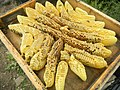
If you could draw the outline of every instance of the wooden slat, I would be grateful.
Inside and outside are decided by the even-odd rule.
[[[20,10],[26,7],[30,7],[34,8],[36,0],[30,0],[26,2],[8,11],[2,15],[0,17],[0,27],[5,27],[5,23],[2,19]]]
[[[113,61],[115,62],[112,62],[109,66],[102,74],[99,78],[93,85],[94,86],[91,86],[90,90],[101,90],[102,88],[105,84],[110,78],[120,65],[120,55]]]
[[[0,19],[9,15],[19,10],[28,6],[30,7],[34,7],[35,3],[35,0],[30,0],[26,2],[17,7],[12,9],[13,10],[10,10],[4,14],[0,16]]]
[[[79,7],[84,10],[88,12],[90,14],[94,15],[96,18],[96,20],[104,21],[105,23],[105,27],[109,29],[114,30],[117,34],[118,32],[120,37],[120,32],[119,34],[120,30],[120,23],[114,19],[110,17],[96,9],[85,3],[81,1],[78,2],[77,0],[61,0],[65,2],[66,1],[68,1],[75,9],[75,7]]]
[[[43,84],[33,71],[24,60],[18,52],[7,38],[1,30],[0,31],[0,38],[1,40],[9,51],[13,56],[17,62],[20,66],[31,81],[36,88],[38,90],[46,90],[44,85]]]

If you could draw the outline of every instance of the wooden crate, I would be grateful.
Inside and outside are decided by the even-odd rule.
[[[116,44],[111,47],[109,47],[110,51],[111,49],[113,53],[108,59],[105,60],[108,62],[108,68],[102,69],[96,69],[88,67],[86,67],[87,74],[88,78],[86,82],[84,82],[77,77],[70,69],[67,76],[65,87],[65,90],[94,90],[101,89],[103,86],[112,75],[119,66],[120,65],[119,60],[120,62],[120,27],[120,23],[106,15],[88,5],[80,1],[81,2],[78,2],[74,0],[68,0],[74,8],[75,7],[79,7],[83,9],[89,13],[90,14],[92,14],[96,16],[96,20],[100,20],[105,22],[106,24],[106,26],[105,27],[112,30],[116,32],[118,40]],[[26,3],[18,7],[6,14],[2,16],[0,16],[1,22],[1,28],[3,28],[4,29],[0,30],[0,38],[3,43],[4,43],[7,48],[11,53],[17,62],[20,66],[31,81],[36,88],[36,89],[41,90],[46,90],[44,84],[42,83],[43,81],[43,77],[44,69],[43,69],[39,72],[34,72],[31,69],[21,56],[19,52],[20,44],[20,36],[19,36],[12,32],[8,30],[7,25],[11,23],[16,23],[17,21],[15,16],[18,14],[24,14],[23,9],[21,8],[25,8],[27,6],[34,7],[35,1],[33,0],[29,1],[33,3],[30,4]],[[48,89],[49,90],[55,90],[54,86]],[[66,0],[62,0],[64,1]],[[18,12],[19,11],[21,12]]]

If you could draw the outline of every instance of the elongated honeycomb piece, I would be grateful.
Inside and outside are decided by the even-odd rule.
[[[70,16],[69,15],[70,21],[76,22],[87,25],[87,26],[94,27],[103,28],[105,25],[105,23],[100,21],[93,21],[95,20],[95,16],[91,15],[87,15],[89,14],[85,11],[77,7],[75,8],[75,12],[74,10],[69,8],[70,7],[72,6],[66,1],[65,6],[66,4],[66,8],[68,8],[67,10]],[[69,7],[67,7],[68,5]],[[61,1],[61,3],[62,3],[62,2]]]
[[[64,6],[62,2],[60,1],[62,0],[58,0],[56,4],[56,7],[57,9],[60,13],[61,14],[63,8],[65,11],[66,11]]]
[[[68,20],[70,19],[68,14],[62,2],[60,1],[62,0],[58,0],[56,4],[56,7],[59,12],[61,17]]]
[[[105,26],[105,23],[101,21],[95,21],[95,16],[92,15],[81,15],[75,12],[74,10],[68,11],[68,13],[69,15],[68,15],[69,19],[67,19],[74,22],[77,22],[77,23],[83,24],[90,27],[103,28]],[[65,17],[64,19],[66,19]],[[64,13],[63,13],[64,14]],[[64,15],[63,16],[64,16]]]
[[[79,22],[79,19],[81,22],[82,18],[84,20],[95,21],[95,16],[93,15],[80,15],[73,10],[68,10],[68,13],[72,20],[73,18],[75,20],[76,18]]]
[[[78,23],[84,24],[91,27],[98,27],[98,28],[103,28],[105,26],[105,23],[100,21],[90,21],[90,20],[84,18],[82,18],[82,20],[78,18],[78,19],[75,19],[74,17],[73,18],[72,17],[70,18],[70,17],[65,9],[65,8],[63,4],[60,0],[58,0],[56,5],[57,10],[59,11],[61,17],[65,19],[69,20],[74,22],[78,22]],[[42,4],[38,3],[35,4],[35,8],[39,13],[43,14],[44,11],[46,11],[46,8]],[[77,7],[78,8],[78,7]],[[78,11],[79,12],[79,11]],[[79,13],[78,13],[79,14]],[[82,14],[83,15],[83,14]]]
[[[63,61],[69,62],[70,60],[70,53],[67,53],[69,52],[65,50],[60,52],[61,53],[60,60],[65,60]]]
[[[71,17],[69,20],[73,22],[83,24],[89,27],[101,28],[102,30],[104,28],[105,24],[104,22],[100,21],[89,20],[88,18],[84,18],[83,16],[83,19]]]
[[[74,47],[76,47],[80,49],[84,50],[92,54],[104,57],[105,58],[109,57],[110,56],[112,52],[108,49],[103,46],[103,44],[99,43],[91,44],[93,43],[86,43],[85,41],[81,41],[74,38],[69,37],[66,35],[63,36],[65,37],[62,37],[65,42]]]
[[[58,65],[56,75],[55,82],[55,86],[56,90],[64,90],[65,83],[66,75],[67,77],[68,68],[68,64],[64,61],[60,61]]]
[[[30,67],[34,70],[38,70],[42,69],[45,65],[47,60],[46,61],[47,57],[47,56],[50,50],[54,40],[50,35],[46,34],[45,37],[44,41],[43,42],[42,46],[39,51],[39,52],[34,55],[30,61]]]
[[[41,14],[36,10],[29,7],[28,8],[27,6],[26,11],[27,16],[32,18],[38,21],[39,22],[49,26],[56,29],[60,29],[58,28],[62,27],[53,20],[49,18],[44,15]]]
[[[92,55],[89,53],[83,50],[82,50],[75,48],[72,47],[67,44],[65,44],[64,50],[65,50],[74,55],[76,59],[80,60],[79,61],[85,65],[96,68],[100,68],[98,69],[102,68],[107,67],[107,62],[103,59],[105,58],[99,57],[101,56]]]
[[[74,37],[80,40],[85,41],[89,43],[91,42],[94,43],[101,43],[105,45],[103,46],[110,46],[116,43],[117,42],[117,38],[113,36],[108,35],[110,36],[108,36],[100,35],[96,33],[92,33],[80,32],[76,30],[72,29],[69,30],[65,27],[61,27],[60,29],[61,31],[69,36]]]
[[[68,12],[68,9],[70,11],[71,10],[75,10],[73,8],[68,1],[65,1],[65,8]]]
[[[67,35],[73,37],[74,37],[80,40],[85,41],[91,43],[89,42],[96,43],[101,42],[102,38],[103,37],[99,37],[101,36],[95,33],[92,33],[80,32],[76,30],[72,29],[68,30],[67,27],[62,27],[60,28],[61,32],[62,32]]]
[[[108,42],[109,42],[108,44],[109,45],[109,44],[111,45],[114,44],[116,40],[115,40],[116,38],[115,37],[111,37],[112,39],[111,39],[111,42],[108,41],[107,40],[110,40],[110,38],[107,39],[107,40],[105,39]],[[31,11],[34,11],[34,9],[31,9],[31,8],[26,9],[26,13],[28,11],[28,14],[30,14]],[[55,27],[54,28],[56,28],[57,25],[56,24],[53,24],[51,23],[51,25],[54,25]],[[44,21],[44,22],[47,21],[48,19],[45,20],[41,20]],[[51,20],[48,21],[48,25],[49,25],[49,23]],[[106,44],[103,43],[104,45],[107,46]],[[98,40],[95,37],[96,41]],[[36,13],[36,15],[39,15]],[[60,28],[60,26],[57,27]],[[75,35],[75,36],[78,37]],[[112,42],[112,41],[114,41]],[[34,13],[35,14],[35,13]],[[34,15],[35,16],[35,15]],[[44,16],[44,15],[43,15]],[[20,16],[19,16],[20,17]],[[22,16],[23,17],[23,16]],[[37,17],[37,16],[36,16]],[[18,19],[19,20],[19,19]],[[23,19],[24,20],[24,19]],[[91,38],[90,38],[91,39]],[[91,40],[92,41],[92,40]],[[99,40],[100,41],[100,40]],[[94,41],[93,41],[94,42]],[[104,42],[104,41],[103,41]],[[106,43],[106,42],[105,42]]]
[[[56,29],[59,29],[60,27],[60,25],[58,24],[53,20],[49,18],[44,15],[41,14],[37,12],[37,10],[30,8],[26,8],[26,13],[28,16],[29,17],[36,19],[37,21],[52,27]],[[63,11],[64,13],[66,12],[64,11]]]
[[[26,25],[30,26],[31,23],[31,25],[38,23],[37,21],[32,18],[20,15],[17,15],[17,19],[20,24]],[[32,24],[32,23],[33,23],[34,24]]]
[[[113,31],[108,29],[102,28],[92,27],[91,29],[95,31],[95,33],[97,33],[101,35],[108,35],[115,36],[117,34]]]
[[[84,24],[88,26],[93,27],[103,28],[105,25],[105,23],[103,22],[97,21],[93,21],[95,20],[95,16],[91,15],[88,15],[88,13],[80,8],[76,7],[74,12],[73,8],[71,9],[72,6],[68,3],[70,2],[68,2],[66,0],[65,5],[70,16],[70,21],[78,22],[79,23]]]
[[[86,81],[87,77],[85,68],[83,64],[79,61],[76,59],[74,59],[76,58],[72,55],[71,54],[70,61],[68,62],[71,70],[84,81]]]
[[[46,8],[40,3],[36,2],[35,4],[35,8],[39,13],[43,13],[44,10],[45,12]]]
[[[79,61],[76,59],[75,58],[73,55],[70,56],[67,51],[61,51],[61,55],[60,59],[63,60],[67,61],[69,65],[71,70],[84,81],[86,81],[87,77],[85,68],[83,64]]]
[[[78,14],[83,15],[88,15],[88,13],[84,10],[78,7],[76,7],[75,10]]]
[[[58,23],[62,25],[66,25],[65,26],[67,25],[71,28],[81,30],[79,31],[89,32],[89,33],[93,32],[104,35],[104,34],[109,35],[115,36],[115,32],[107,29],[103,29],[103,28],[105,24],[106,23],[98,21],[94,21],[86,20],[88,21],[84,20],[80,20],[72,18],[70,19],[68,15],[67,16],[68,13],[64,10],[66,9],[63,9],[62,18],[65,18],[63,20],[62,20],[56,16],[54,18],[54,15],[48,12],[46,14],[46,10],[44,9],[42,13],[40,12],[43,10],[38,10],[41,9],[45,6],[41,5],[43,6],[39,5],[39,9],[38,7],[36,10],[42,14],[48,15],[47,16],[52,18],[53,19]],[[63,2],[58,1],[57,4],[56,8],[57,7],[60,5],[64,5],[61,3]],[[70,24],[69,22],[68,22],[64,20],[65,19],[70,20],[71,21],[75,21]],[[77,21],[79,23],[77,24],[76,24]],[[96,27],[97,28],[92,28],[92,27]],[[59,7],[58,12],[60,9]],[[60,7],[64,8],[62,6]],[[74,22],[75,22],[75,24],[73,24]],[[84,24],[86,25],[83,25]],[[87,27],[88,26],[90,27]],[[102,29],[99,29],[100,28]]]
[[[47,87],[51,87],[54,83],[54,81],[56,69],[57,62],[60,55],[60,52],[63,47],[63,41],[60,39],[58,39],[53,45],[51,50],[49,54],[48,55],[47,59],[47,63],[44,74],[44,79],[46,86]]]
[[[79,14],[76,12],[75,12],[73,8],[68,1],[65,1],[65,7],[70,16],[71,17],[77,19],[82,19],[87,18],[89,20],[95,20],[95,16],[91,15],[84,15],[86,14],[83,15]]]
[[[41,14],[43,14],[44,11],[46,11],[46,7],[40,3],[36,2],[35,5],[35,10],[36,10]]]
[[[78,30],[82,32],[93,33],[93,32],[96,33],[104,35],[104,34],[107,35],[115,36],[115,32],[110,30],[98,28],[95,28],[89,27],[85,25],[78,23],[72,22],[62,18],[63,17],[59,17],[52,14],[48,12],[44,12],[44,16],[45,15],[49,17],[62,26],[68,26],[68,28]]]
[[[26,18],[23,19],[25,20],[21,19],[20,23],[22,23],[26,25],[26,24],[32,27],[36,28],[40,30],[48,33],[52,35],[57,38],[62,38],[60,39],[64,40],[64,42],[69,44],[70,45],[74,47],[76,47],[80,49],[82,49],[92,54],[93,54],[104,57],[105,58],[109,57],[110,56],[112,52],[106,48],[105,48],[103,44],[99,43],[91,44],[93,43],[88,43],[84,41],[81,41],[75,38],[70,37],[60,31],[54,29],[41,23],[36,22],[32,22],[27,19],[30,19],[26,17]]]
[[[21,55],[24,56],[25,52],[29,49],[33,42],[33,36],[29,33],[23,33],[22,40],[20,48]]]
[[[34,38],[35,40],[37,37],[41,32],[41,31],[32,27],[26,26],[28,25],[16,24],[11,24],[13,25],[8,25],[9,29],[20,34],[27,33],[33,34],[32,35]],[[30,20],[32,21],[31,18]]]
[[[100,69],[106,67],[108,67],[107,63],[104,59],[104,58],[99,57],[99,58],[96,56],[95,55],[93,60],[93,58],[89,59],[85,56],[81,54],[77,53],[73,53],[76,58],[85,65],[96,68]]]
[[[30,62],[30,60],[34,54],[38,53],[36,52],[40,52],[39,51],[42,46],[43,42],[45,38],[44,34],[39,34],[38,38],[35,40],[34,41],[30,48],[25,52],[25,60],[28,62]],[[35,57],[36,57],[36,56],[35,55]]]
[[[54,14],[57,16],[59,16],[59,12],[53,4],[47,1],[45,3],[46,11]]]

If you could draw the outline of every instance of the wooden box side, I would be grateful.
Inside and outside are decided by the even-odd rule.
[[[9,16],[16,12],[22,12],[19,10],[26,8],[24,7],[28,7],[28,6],[33,8],[35,5],[36,0],[30,0],[26,2],[8,11],[4,14],[0,16],[0,27],[4,27],[6,23],[5,21],[9,21],[7,20],[3,20],[4,18],[9,17],[11,17]]]
[[[102,88],[110,78],[120,65],[120,55],[118,56],[117,57],[114,61],[115,62],[112,62],[109,66],[102,74],[97,80],[96,82],[95,80],[95,84],[94,82],[92,86],[91,84],[91,88],[90,86],[89,90],[101,90]]]
[[[89,5],[79,0],[80,1],[74,0],[62,0],[63,2],[68,1],[75,9],[75,7],[79,7],[84,10],[88,12],[90,14],[94,15],[96,18],[96,20],[104,21],[105,23],[105,27],[109,29],[113,30],[117,33],[119,33],[120,31],[120,23],[116,20],[103,13]],[[119,35],[120,37],[120,34]]]
[[[46,90],[44,85],[33,71],[24,60],[16,49],[6,36],[2,31],[1,29],[0,32],[0,38],[3,43],[9,51],[13,56],[17,62],[24,72],[28,77],[32,83],[36,88],[38,90]],[[35,5],[36,0],[35,2],[35,0],[31,0],[29,1],[28,1],[13,9],[5,13],[4,15],[0,16],[0,26],[3,26],[4,24],[2,21],[2,19],[8,17],[8,16],[13,14],[18,11],[25,8],[26,7],[32,7],[32,9]]]
[[[19,65],[23,70],[28,77],[32,83],[36,88],[38,90],[46,90],[43,88],[45,88],[43,84],[37,76],[33,71],[28,65],[18,52],[16,49],[7,38],[1,30],[0,31],[0,38],[3,43],[9,51],[13,56]]]
[[[4,14],[0,16],[0,19],[5,17],[19,10],[28,6],[30,7],[34,7],[35,3],[36,0],[30,0],[26,2],[12,9],[8,11]]]

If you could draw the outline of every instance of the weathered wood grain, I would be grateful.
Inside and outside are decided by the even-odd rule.
[[[114,45],[108,48],[113,52],[111,56],[108,58],[106,60],[109,66],[107,67],[109,68],[100,69],[96,69],[85,66],[88,78],[86,82],[83,81],[77,76],[69,69],[68,74],[66,80],[65,86],[65,90],[90,90],[101,89],[102,87],[112,75],[119,66],[120,64],[120,37],[117,37],[118,39],[117,43]],[[7,48],[11,53],[20,66],[26,74],[36,88],[36,89],[41,90],[45,90],[43,78],[44,70],[44,68],[40,71],[35,74],[24,60],[21,56],[19,52],[20,44],[21,40],[20,36],[10,31],[8,30],[10,29],[6,29],[4,30],[8,33],[3,33],[0,29],[0,38],[3,43],[4,43]],[[116,32],[117,36],[120,36],[120,23],[106,15],[88,5],[83,2],[82,1],[78,2],[75,0],[68,0],[74,8],[75,7],[80,7],[84,10],[88,12],[90,14],[92,14],[96,16],[96,20],[104,21],[106,24],[105,28],[111,29],[112,30]],[[0,20],[2,20],[2,18],[8,17],[8,15],[16,13],[16,12],[22,8],[26,7],[27,6],[31,6],[33,7],[35,3],[34,3],[35,0],[32,0],[33,2],[32,4],[29,4],[28,2],[13,10],[8,13],[7,12],[4,16],[0,16]],[[55,90],[54,84],[53,87],[47,89],[50,90]],[[17,18],[12,16],[14,20],[15,18]],[[66,0],[62,0],[64,1]]]

